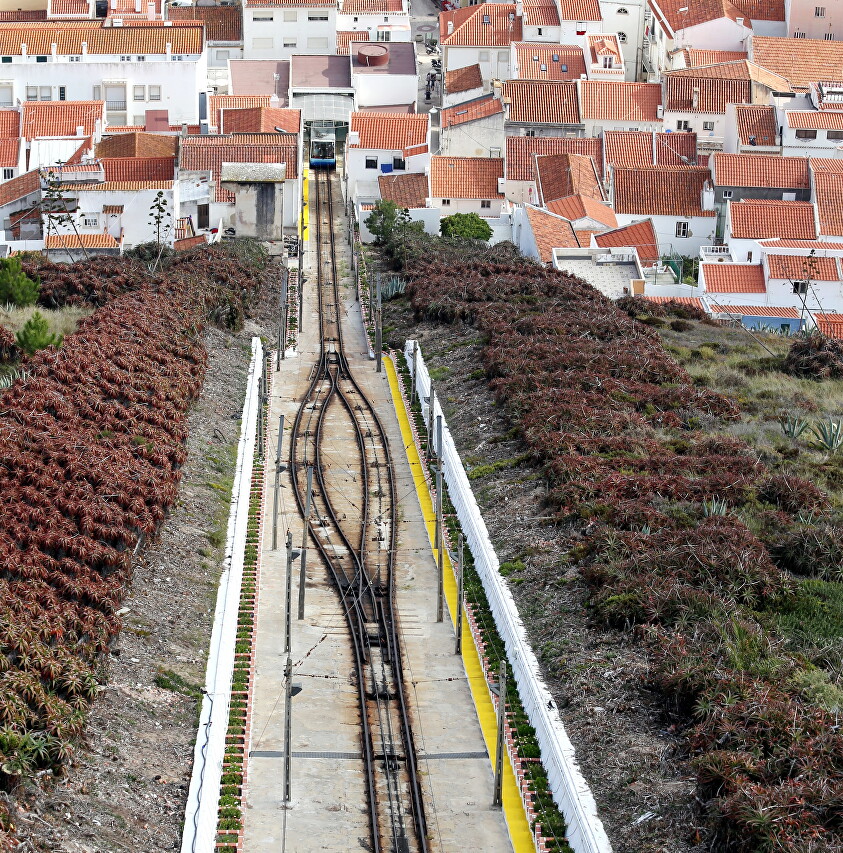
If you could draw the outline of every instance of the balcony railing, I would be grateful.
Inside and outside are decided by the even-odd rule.
[[[127,102],[124,98],[124,100],[106,100],[106,107],[107,111],[125,111],[127,106]]]

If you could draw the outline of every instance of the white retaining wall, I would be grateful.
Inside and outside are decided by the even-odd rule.
[[[509,589],[499,572],[499,562],[458,452],[437,399],[435,399],[433,417],[442,415],[442,455],[445,480],[482,583],[499,632],[504,641],[507,654],[523,705],[536,734],[552,794],[566,821],[568,842],[576,853],[611,853],[612,848],[599,818],[593,796],[576,763],[575,752],[557,712],[550,693],[542,679],[538,662],[529,644],[526,632]],[[423,402],[430,394],[430,376],[418,349],[416,386],[422,401],[422,414],[430,430],[432,421],[429,403]],[[413,340],[405,343],[405,354],[411,373],[413,369]]]
[[[224,566],[220,581],[208,657],[205,686],[194,754],[194,761],[187,801],[181,853],[213,853],[215,847],[220,787],[228,722],[242,576],[243,572],[259,401],[259,384],[264,364],[263,348],[259,338],[252,338],[252,353],[243,412],[228,527]]]

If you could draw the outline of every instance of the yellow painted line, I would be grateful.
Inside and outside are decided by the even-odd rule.
[[[398,382],[395,366],[390,358],[383,358],[405,449],[420,503],[434,558],[438,559],[437,551],[433,546],[435,539],[435,511],[425,475],[425,469],[417,450],[406,407]],[[497,714],[489,692],[479,653],[464,612],[462,622],[462,657],[478,718],[489,755],[495,756],[497,735]],[[502,792],[503,809],[514,853],[535,853],[536,848],[510,759],[505,752]],[[443,555],[444,588],[452,624],[455,624],[457,591],[455,574],[445,548]]]
[[[303,171],[302,196],[303,201],[301,213],[300,234],[300,238],[303,242],[308,240],[309,221],[309,171],[306,167]]]

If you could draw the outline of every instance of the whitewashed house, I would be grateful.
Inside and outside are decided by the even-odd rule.
[[[440,149],[443,154],[464,157],[502,157],[505,144],[504,121],[504,108],[500,99],[490,94],[443,109],[440,114]]]
[[[337,16],[337,29],[342,32],[359,33],[358,37],[351,37],[354,41],[411,42],[411,25],[406,0],[342,0]]]
[[[504,173],[504,164],[502,158],[432,156],[430,162],[430,190],[431,206],[439,208],[442,216],[473,213],[485,218],[497,218],[508,211],[508,204],[501,190]]]
[[[246,0],[243,7],[243,55],[246,60],[285,60],[296,54],[334,54],[337,49],[337,0],[306,0],[302,3],[295,0]]]

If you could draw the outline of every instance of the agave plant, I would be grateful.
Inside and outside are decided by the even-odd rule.
[[[821,449],[830,454],[835,453],[843,444],[843,422],[829,418],[825,421],[821,421],[811,429],[816,439],[815,444]]]
[[[704,500],[702,505],[703,507],[703,513],[705,517],[724,516],[729,514],[729,507],[726,499],[715,496],[710,500]]]
[[[809,422],[805,419],[789,412],[781,414],[779,421],[782,430],[785,435],[791,439],[795,439],[802,435],[809,426]]]

